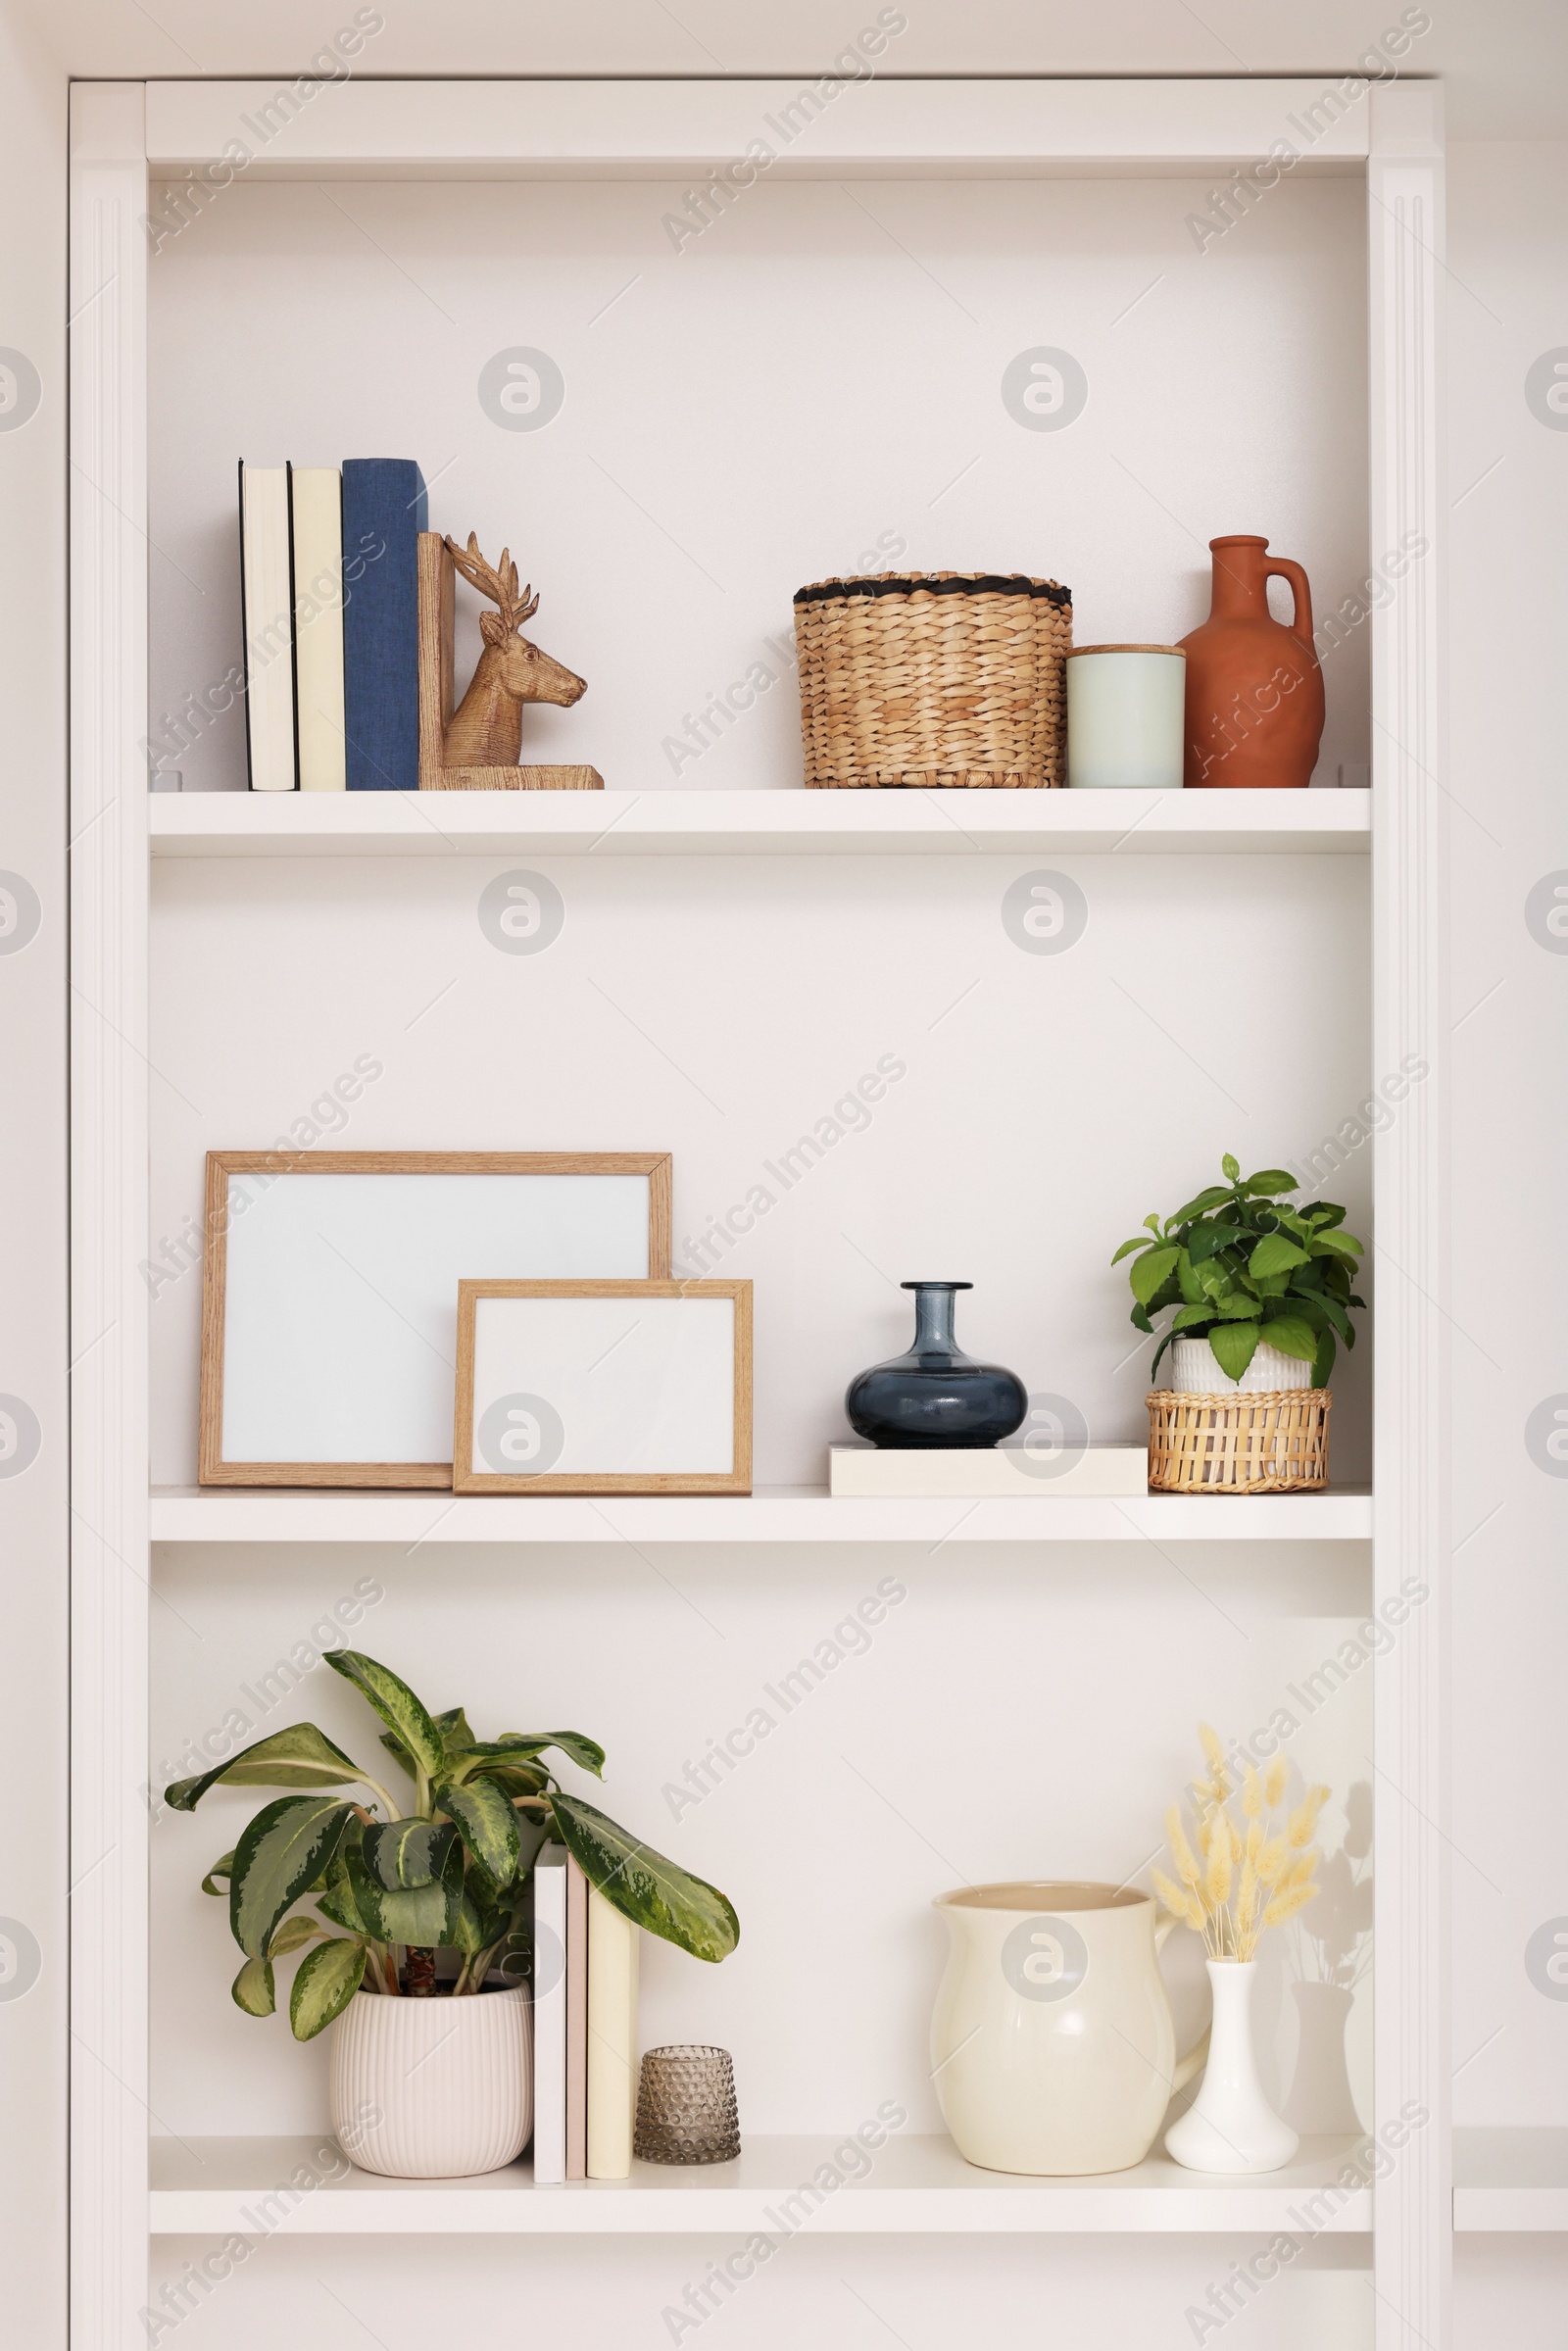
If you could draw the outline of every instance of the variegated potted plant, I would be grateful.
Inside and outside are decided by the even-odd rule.
[[[464,2176],[503,2167],[522,2151],[531,2124],[528,1967],[532,1866],[548,1836],[560,1838],[606,1899],[635,1924],[709,1962],[721,1961],[738,1941],[738,1919],[726,1896],[643,1844],[591,1804],[562,1788],[542,1759],[551,1750],[598,1778],[605,1750],[573,1731],[475,1738],[462,1706],[434,1716],[396,1674],[362,1652],[328,1650],[324,1661],[361,1692],[385,1725],[380,1741],[415,1788],[406,1803],[311,1723],[276,1732],[210,1772],[170,1786],[167,1802],[188,1812],[216,1786],[280,1788],[202,1882],[208,1894],[227,1893],[231,1931],[244,1955],[231,1996],[252,2017],[274,2012],[276,1962],[304,1950],[288,1998],[292,2031],[303,2041],[335,2025],[330,2085],[333,2126],[351,2158],[367,2171],[420,2178]]]

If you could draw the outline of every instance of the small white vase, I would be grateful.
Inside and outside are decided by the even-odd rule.
[[[476,2176],[503,2168],[518,2157],[528,2137],[532,2120],[531,2016],[526,1985],[458,1997],[396,1997],[360,1991],[331,2029],[329,2099],[333,2130],[350,2160],[361,2169],[389,2177],[431,2179]]]
[[[1172,2159],[1195,2171],[1237,2175],[1270,2172],[1291,2162],[1299,2144],[1297,2133],[1275,2114],[1265,2098],[1256,2073],[1251,2034],[1250,2008],[1257,1962],[1207,1961],[1213,2007],[1208,2058],[1199,2095],[1191,2108],[1166,2131],[1165,2148]]]
[[[1208,1337],[1198,1338],[1179,1338],[1172,1343],[1167,1358],[1170,1368],[1165,1384],[1171,1392],[1181,1394],[1264,1393],[1311,1387],[1313,1365],[1260,1343],[1240,1382],[1225,1374],[1215,1357]]]

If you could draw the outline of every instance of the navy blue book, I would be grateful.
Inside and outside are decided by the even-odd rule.
[[[416,791],[418,787],[417,537],[427,527],[425,486],[417,464],[410,460],[346,460],[342,466],[344,701],[347,789]]]

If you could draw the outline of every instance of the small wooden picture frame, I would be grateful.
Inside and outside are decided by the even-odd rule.
[[[202,1486],[450,1489],[458,1285],[465,1276],[666,1278],[670,1270],[671,1164],[668,1153],[311,1152],[220,1151],[208,1153],[198,1475]]]
[[[469,1494],[750,1494],[752,1473],[752,1284],[748,1281],[464,1281],[460,1286],[453,1490]]]

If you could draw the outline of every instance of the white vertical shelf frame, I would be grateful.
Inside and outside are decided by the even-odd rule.
[[[73,2339],[91,2351],[129,2351],[147,2291],[147,1301],[137,1267],[147,1251],[146,229],[149,154],[167,171],[220,153],[238,105],[267,100],[273,85],[78,84],[72,97],[72,906],[73,906]],[[1376,2192],[1376,2338],[1379,2351],[1441,2351],[1450,2342],[1451,2199],[1445,1895],[1445,1627],[1446,1514],[1443,1099],[1446,1026],[1441,942],[1446,894],[1441,686],[1438,332],[1443,193],[1441,91],[1430,83],[1374,89],[1364,135],[1352,107],[1301,168],[1354,170],[1365,160],[1369,197],[1371,561],[1397,547],[1408,532],[1429,548],[1373,619],[1373,1049],[1375,1078],[1418,1053],[1429,1071],[1377,1141],[1375,1589],[1382,1601],[1413,1576],[1432,1597],[1410,1611],[1391,1653],[1376,1664],[1377,1798],[1376,2122],[1413,2106],[1428,2116]],[[375,84],[320,94],[259,160],[256,176],[603,176],[739,152],[766,84]],[[853,152],[825,154],[810,169],[993,175],[1163,162],[1178,171],[1263,158],[1283,117],[1319,84],[1249,82],[904,84],[887,76],[862,92]]]
[[[147,1253],[147,933],[146,611],[146,150],[142,86],[80,84],[73,91],[71,268],[71,637],[73,1759],[72,1816],[72,2342],[115,2351],[144,2338],[136,2315],[147,2297],[147,1809],[140,1792],[147,1775],[148,1568],[147,1295],[136,1268]]]
[[[1444,970],[1446,849],[1442,677],[1439,325],[1444,225],[1443,90],[1430,82],[1374,91],[1368,176],[1371,561],[1420,538],[1428,548],[1373,621],[1373,1082],[1419,1054],[1429,1068],[1375,1145],[1374,1587],[1378,1606],[1413,1577],[1430,1596],[1408,1614],[1392,1650],[1375,1663],[1376,1938],[1374,2101],[1380,2125],[1412,2105],[1427,2114],[1376,2190],[1374,2251],[1378,2351],[1440,2351],[1451,2341],[1452,2229],[1446,1819],[1447,1382],[1444,1105],[1448,1033]]]

